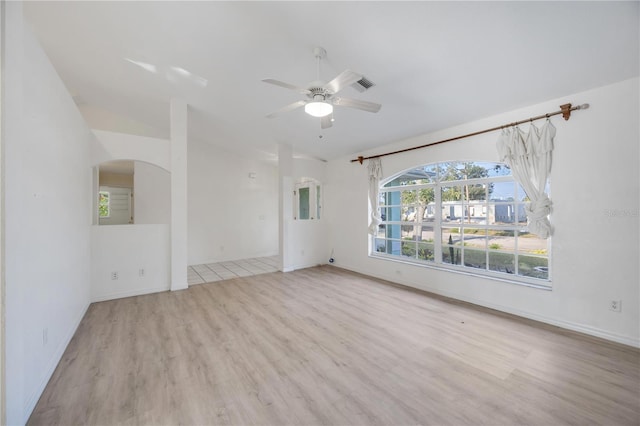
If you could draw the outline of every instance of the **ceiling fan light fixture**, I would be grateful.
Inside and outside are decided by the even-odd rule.
[[[305,112],[310,115],[316,117],[323,117],[328,115],[333,112],[333,105],[323,101],[313,101],[315,102],[310,102],[305,105]]]

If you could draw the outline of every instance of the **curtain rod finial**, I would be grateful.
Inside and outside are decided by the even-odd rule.
[[[564,119],[567,120],[570,118],[571,112],[571,103],[566,104],[560,105],[560,110],[561,108],[562,114]]]

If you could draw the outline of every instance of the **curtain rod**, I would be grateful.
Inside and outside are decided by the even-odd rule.
[[[558,111],[541,115],[495,127],[471,133],[431,143],[423,145],[385,153],[366,157],[360,156],[356,159],[352,159],[351,162],[358,162],[362,165],[364,160],[402,153],[436,145],[461,139],[486,133],[538,120],[561,114],[565,120],[569,120],[572,111],[589,108],[589,104],[584,104],[572,107],[571,103],[560,105],[561,109]]]

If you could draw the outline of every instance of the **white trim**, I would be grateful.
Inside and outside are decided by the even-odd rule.
[[[82,310],[80,315],[76,318],[75,325],[60,343],[53,356],[38,386],[34,390],[28,399],[23,412],[25,416],[22,421],[22,424],[26,424],[39,399],[42,395],[48,383],[61,360],[71,340],[75,334],[90,305],[88,302]]]
[[[464,296],[454,292],[444,291],[426,285],[413,283],[406,280],[402,280],[395,276],[372,275],[371,271],[367,271],[349,266],[341,265],[336,267],[338,267],[365,275],[403,285],[409,287],[481,306],[533,320],[577,332],[633,347],[640,348],[640,338],[633,337],[619,334],[588,325],[541,315],[531,312],[491,303],[471,297]]]
[[[487,279],[546,290],[552,290],[552,280],[539,279],[518,275],[509,274],[476,268],[472,268],[459,265],[453,265],[419,260],[407,257],[402,257],[373,251],[367,256],[371,258],[400,263],[414,266],[427,268]]]
[[[299,265],[295,265],[282,271],[283,272],[290,272],[298,270],[310,268],[324,265],[319,263],[315,263],[303,264]]]
[[[163,292],[171,290],[169,286],[164,286],[162,287],[150,287],[142,289],[130,290],[112,293],[104,295],[99,295],[91,298],[91,303],[118,299],[123,298],[142,295]]]

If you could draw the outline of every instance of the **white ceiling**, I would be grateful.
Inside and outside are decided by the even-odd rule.
[[[266,158],[275,155],[277,143],[290,143],[296,152],[323,159],[332,159],[415,135],[425,133],[636,76],[639,72],[639,2],[184,2],[26,2],[25,15],[70,92],[87,105],[101,108],[156,128],[168,135],[168,103],[173,96],[185,99],[190,105],[189,136],[244,153],[254,152]],[[383,108],[376,114],[337,106],[334,127],[321,131],[319,121],[299,109],[270,120],[263,116],[303,97],[297,93],[261,82],[268,77],[303,86],[315,79],[316,65],[312,50],[317,45],[329,52],[321,67],[321,78],[326,82],[347,68],[366,75],[377,86],[362,94],[349,87],[341,95],[381,103]]]

